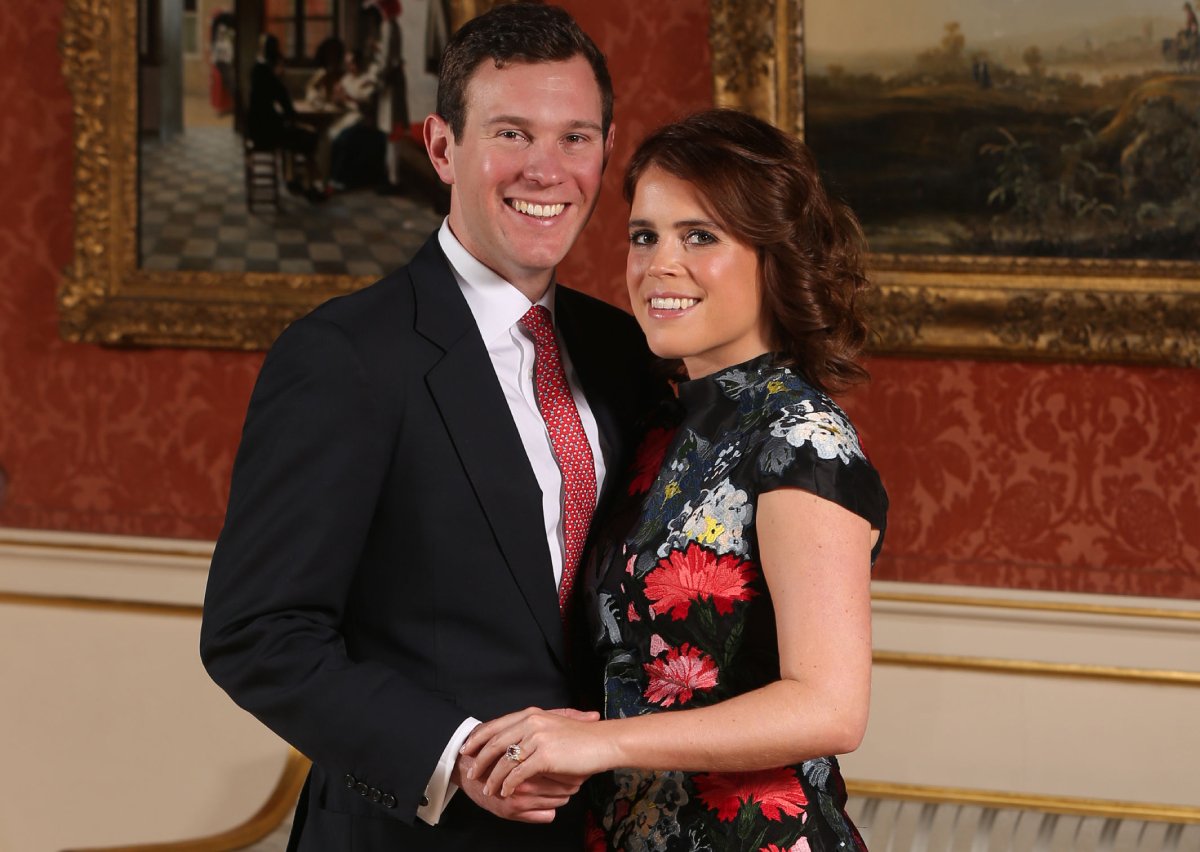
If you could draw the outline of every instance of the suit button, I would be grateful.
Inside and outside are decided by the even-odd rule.
[[[355,788],[358,793],[363,796],[367,796],[370,788],[363,782],[359,782]]]
[[[348,789],[354,789],[357,782],[357,780],[354,776],[350,774],[346,774],[344,777],[344,781],[345,785]]]
[[[422,796],[420,803],[420,807],[428,807],[429,803],[429,799],[428,796]]]
[[[382,797],[382,803],[385,808],[392,809],[396,807],[397,801],[393,795],[387,794]]]
[[[369,793],[369,797],[370,801],[374,803],[378,803],[381,801],[382,795],[381,791],[376,788],[371,788]]]

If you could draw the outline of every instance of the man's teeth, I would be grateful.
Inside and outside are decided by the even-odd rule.
[[[521,200],[513,200],[510,205],[519,212],[528,215],[539,218],[549,218],[558,215],[564,211],[566,205],[562,203],[552,204],[534,204]]]
[[[656,297],[650,299],[650,306],[655,309],[672,310],[680,310],[689,308],[698,303],[699,299],[689,298],[664,298]]]

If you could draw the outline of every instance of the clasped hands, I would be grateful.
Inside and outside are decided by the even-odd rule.
[[[476,804],[503,818],[532,823],[550,823],[558,809],[567,803],[589,776],[608,767],[605,760],[605,739],[600,735],[599,714],[571,709],[544,710],[529,708],[479,725],[469,736],[460,750],[452,779]],[[519,760],[505,755],[513,745],[519,746]]]

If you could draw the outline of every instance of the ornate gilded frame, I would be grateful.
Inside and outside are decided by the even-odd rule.
[[[369,280],[353,276],[152,271],[139,268],[137,252],[138,180],[137,81],[137,0],[66,0],[61,45],[65,76],[73,98],[75,141],[74,193],[75,253],[59,291],[60,331],[65,340],[113,344],[196,346],[247,349],[264,349],[290,320],[329,297],[363,286]],[[459,23],[493,4],[495,0],[451,0],[452,20]]]
[[[874,254],[871,260],[874,285],[873,324],[879,336],[875,350],[885,353],[1166,363],[1200,367],[1200,263],[1185,261],[1127,261],[1001,257]],[[745,109],[803,137],[804,129],[804,51],[803,0],[710,0],[714,99],[718,105]]]

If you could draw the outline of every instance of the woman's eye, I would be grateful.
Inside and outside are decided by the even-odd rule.
[[[704,230],[697,229],[689,232],[685,237],[685,242],[689,244],[698,245],[707,245],[717,242],[717,238],[711,233]]]
[[[647,230],[631,231],[630,238],[631,244],[637,246],[646,246],[654,244],[657,238],[655,233]]]

